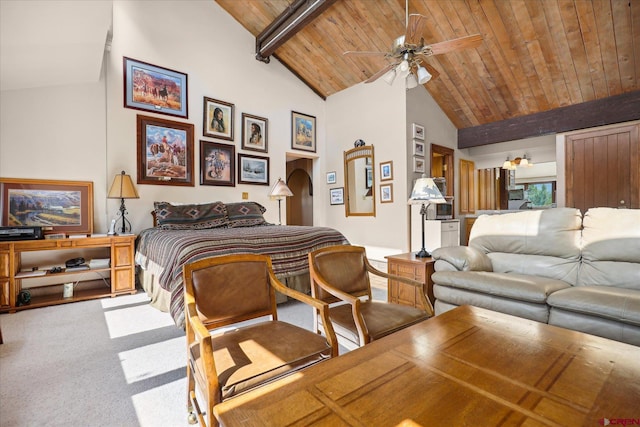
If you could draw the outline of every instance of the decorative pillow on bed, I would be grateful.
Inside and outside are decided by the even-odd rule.
[[[228,227],[244,227],[262,225],[267,223],[262,214],[267,210],[263,206],[255,202],[240,202],[236,203],[226,203],[227,215],[229,220]]]
[[[204,229],[222,227],[228,224],[226,205],[218,200],[217,202],[198,204],[184,204],[176,205],[166,202],[154,202],[154,207],[157,223],[159,228],[171,230],[196,229]]]

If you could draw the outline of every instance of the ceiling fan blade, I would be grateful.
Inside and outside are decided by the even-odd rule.
[[[389,64],[374,74],[366,80],[365,79],[365,83],[371,83],[375,81],[390,70],[397,64],[391,63],[393,64]]]
[[[383,56],[387,54],[386,52],[370,51],[346,51],[342,54],[345,55],[366,56]]]
[[[482,37],[479,33],[474,35],[468,36],[437,43],[427,46],[431,50],[431,54],[434,55],[441,54],[458,50],[478,47],[482,42]]]
[[[425,16],[418,14],[410,14],[407,26],[407,30],[405,38],[405,43],[416,45],[419,45],[425,29],[427,21],[427,19]]]

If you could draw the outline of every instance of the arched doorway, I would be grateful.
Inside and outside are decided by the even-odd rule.
[[[309,168],[312,162],[308,159],[298,159],[287,163],[287,186],[291,189],[293,196],[287,198],[286,225],[300,225],[313,226],[313,186]]]

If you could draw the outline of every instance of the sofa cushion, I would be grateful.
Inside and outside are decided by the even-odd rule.
[[[439,265],[442,265],[441,269],[453,270],[454,267],[458,271],[493,271],[490,258],[484,253],[474,248],[466,246],[455,246],[451,247],[444,247],[434,250],[431,255],[436,260],[436,264],[440,260],[445,261],[453,266],[449,269],[440,263]],[[436,271],[440,271],[440,269],[436,269]]]
[[[549,317],[549,324],[594,335],[638,346],[640,346],[640,326],[636,326],[631,324],[579,313],[572,311],[567,311],[557,308],[552,308]]]
[[[547,298],[547,303],[553,308],[557,308],[565,310],[604,318],[640,326],[640,292],[632,289],[609,287],[611,286],[591,286],[587,287],[581,286],[560,290]]]
[[[584,229],[582,235],[582,255],[583,261],[580,270],[578,284],[586,286],[612,286],[640,290],[640,209],[591,208],[587,211],[583,220]]]
[[[473,271],[462,272],[446,271],[432,273],[432,279],[434,284],[469,290],[474,292],[536,303],[545,303],[549,295],[559,290],[571,287],[568,283],[560,280],[537,276],[508,273],[504,273]]]

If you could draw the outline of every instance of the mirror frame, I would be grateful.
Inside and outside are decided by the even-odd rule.
[[[345,214],[347,217],[352,216],[376,216],[376,206],[375,187],[376,183],[375,174],[375,170],[374,145],[362,146],[351,149],[344,152],[344,165],[345,187]],[[367,158],[371,157],[372,177],[372,197],[373,207],[371,212],[362,213],[360,212],[351,212],[350,207],[350,193],[348,168],[349,162],[362,158]]]

